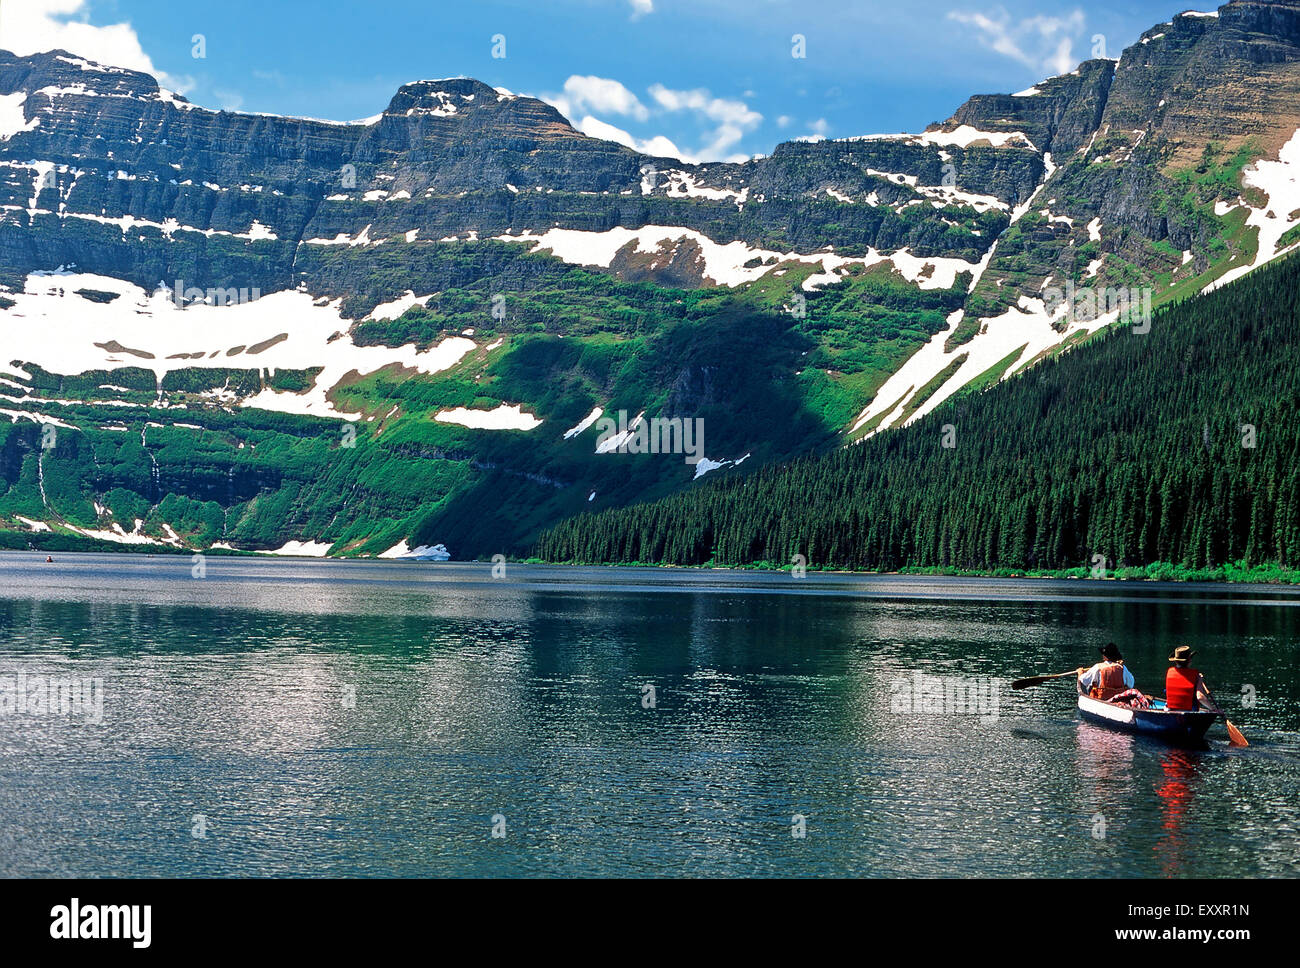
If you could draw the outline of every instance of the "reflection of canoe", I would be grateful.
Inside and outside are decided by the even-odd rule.
[[[1090,722],[1123,731],[1148,735],[1176,744],[1192,744],[1200,742],[1219,714],[1203,710],[1182,711],[1165,709],[1165,699],[1153,698],[1148,709],[1133,709],[1092,698],[1080,691],[1078,697],[1078,707],[1082,716]]]

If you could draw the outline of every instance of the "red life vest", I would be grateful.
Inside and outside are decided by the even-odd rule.
[[[1099,664],[1099,674],[1097,683],[1093,686],[1089,693],[1091,697],[1106,701],[1128,688],[1125,682],[1124,671],[1124,666],[1122,662],[1104,662]]]
[[[1190,668],[1171,666],[1166,673],[1166,708],[1172,710],[1192,710],[1196,708],[1196,688],[1200,675],[1198,671]]]

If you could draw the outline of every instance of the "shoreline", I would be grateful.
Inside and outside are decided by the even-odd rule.
[[[1247,567],[1240,563],[1228,563],[1205,569],[1193,569],[1158,561],[1149,565],[1121,567],[1099,578],[1084,566],[1070,569],[970,569],[913,566],[889,570],[806,567],[808,573],[848,576],[970,578],[1117,583],[1142,583],[1271,585],[1285,587],[1300,587],[1300,568],[1286,568],[1271,563]],[[491,559],[453,559],[446,561],[403,559],[382,559],[372,556],[344,555],[297,555],[247,549],[223,548],[204,549],[119,542],[38,532],[33,534],[0,531],[0,536],[17,534],[48,539],[27,549],[0,544],[0,554],[52,555],[56,553],[164,556],[189,556],[201,554],[207,557],[319,561],[445,564],[489,563]],[[764,562],[730,565],[683,565],[659,562],[579,562],[507,557],[508,563],[583,568],[679,570],[685,572],[793,572],[793,567]]]
[[[854,576],[939,577],[1029,580],[1069,580],[1095,582],[1164,582],[1190,585],[1215,583],[1300,586],[1300,568],[1291,569],[1271,564],[1245,568],[1236,564],[1222,564],[1209,569],[1189,569],[1163,562],[1157,562],[1146,566],[1126,566],[1102,577],[1091,575],[1091,569],[1083,567],[1068,569],[965,569],[938,567],[909,566],[891,570],[805,567],[808,573]],[[529,558],[518,563],[581,567],[680,569],[684,571],[791,572],[792,566],[761,563],[726,565],[683,565],[653,562],[587,562],[557,561]],[[1168,568],[1173,574],[1162,574]]]

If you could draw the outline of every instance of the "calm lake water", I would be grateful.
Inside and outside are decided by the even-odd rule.
[[[1300,593],[1268,587],[949,579],[512,566],[496,581],[488,564],[433,564],[208,558],[206,578],[192,578],[190,559],[176,556],[0,554],[0,676],[102,679],[102,714],[10,708],[0,720],[0,876],[839,875],[870,876],[1300,876]],[[1217,725],[1205,751],[1179,751],[1081,723],[1069,680],[1012,693],[1010,679],[1089,664],[1108,638],[1119,643],[1141,686],[1160,692],[1170,648],[1185,641],[1200,651],[1197,664],[1252,746],[1233,750]],[[985,712],[905,705],[918,675],[974,687]]]

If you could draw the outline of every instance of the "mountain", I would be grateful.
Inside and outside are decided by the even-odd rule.
[[[906,429],[888,431],[860,444],[712,482],[658,501],[567,519],[541,536],[536,553],[553,561],[786,566],[799,560],[813,568],[876,570],[932,569],[1022,574],[1029,571],[1145,577],[1300,577],[1300,429],[1293,417],[1300,395],[1300,257],[1292,256],[1236,283],[1157,310],[1148,335],[1113,327],[1087,348],[1047,361],[987,392],[964,391]]]
[[[659,497],[915,421],[963,389],[991,384],[1123,320],[1112,295],[1140,294],[1158,306],[1221,284],[1290,250],[1300,239],[1296,89],[1300,58],[1300,2],[1230,2],[1214,14],[1181,14],[1147,32],[1116,61],[1092,60],[1017,95],[977,95],[922,133],[785,144],[744,164],[685,164],[579,134],[550,105],[462,78],[405,84],[374,119],[339,123],[205,110],[160,87],[154,78],[55,51],[23,58],[0,52],[0,415],[0,525],[16,545],[108,540],[124,544],[390,556],[442,542],[457,558],[524,551],[542,529],[571,515]],[[700,421],[705,432],[699,464],[676,455],[597,453],[600,416]],[[1096,293],[1088,303],[1053,298],[1058,291]]]

